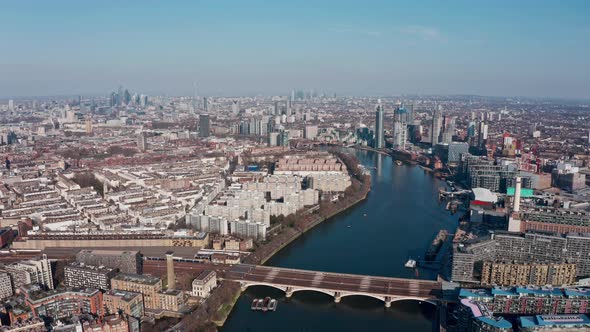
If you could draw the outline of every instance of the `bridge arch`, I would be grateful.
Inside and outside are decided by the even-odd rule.
[[[400,297],[396,298],[392,298],[391,300],[391,303],[404,301],[410,301],[425,302],[435,306],[437,306],[437,303],[434,301],[430,299],[419,298],[417,297]]]
[[[292,291],[292,293],[298,292],[305,291],[317,292],[325,294],[329,296],[334,297],[336,293],[320,289],[312,288],[293,288]]]
[[[287,287],[284,287],[280,286],[270,283],[259,282],[253,283],[248,282],[244,283],[241,283],[243,290],[248,288],[252,286],[264,286],[274,288],[282,291],[286,293],[287,291]]]
[[[363,293],[343,293],[340,295],[340,299],[341,298],[353,296],[360,296],[373,298],[379,300],[383,302],[385,302],[385,298],[381,296],[371,294]]]

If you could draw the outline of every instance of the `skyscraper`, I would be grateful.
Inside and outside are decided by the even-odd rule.
[[[290,99],[287,99],[286,104],[286,114],[287,116],[291,116],[292,114],[292,103]]]
[[[442,143],[448,143],[452,142],[452,138],[455,133],[455,117],[447,116],[443,118],[445,119],[444,124],[443,126],[444,130],[441,136],[442,136]]]
[[[147,149],[147,141],[146,134],[143,132],[141,132],[138,137],[138,143],[137,141],[138,148],[140,151],[145,152]]]
[[[384,119],[383,108],[381,104],[381,100],[379,98],[378,103],[378,104],[376,108],[375,131],[375,148],[380,149],[384,147],[384,134],[383,121]]]
[[[405,109],[407,113],[407,124],[409,125],[413,125],[414,123],[415,118],[414,111],[414,105],[412,104],[407,104],[409,105],[402,104],[402,107],[405,108]]]
[[[433,111],[433,116],[431,130],[431,142],[432,146],[433,146],[439,143],[440,130],[442,125],[442,119],[441,114],[442,108],[438,104]]]
[[[232,103],[232,113],[237,114],[239,113],[239,107],[237,99],[236,101],[235,99]]]
[[[488,125],[484,122],[483,121],[479,123],[478,142],[478,147],[480,148],[484,148],[487,140],[488,132]]]
[[[117,94],[117,105],[120,106],[122,105],[124,97],[124,91],[122,86],[119,86]]]
[[[210,124],[209,115],[207,114],[201,114],[199,117],[199,136],[202,137],[208,137],[210,133]]]
[[[204,112],[208,112],[208,101],[207,97],[203,97],[203,108]]]
[[[408,114],[406,109],[402,106],[395,109],[394,113],[393,132],[393,148],[404,148],[406,144],[407,138],[407,132]]]

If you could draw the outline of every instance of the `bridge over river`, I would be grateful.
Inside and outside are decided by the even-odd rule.
[[[435,303],[440,299],[442,286],[440,282],[436,281],[413,279],[395,278],[313,271],[252,265],[238,264],[226,271],[225,279],[233,280],[240,283],[243,289],[253,286],[262,285],[276,288],[285,292],[287,297],[298,291],[314,291],[324,293],[334,297],[335,302],[339,302],[342,297],[351,296],[366,296],[375,298],[384,302],[386,307],[390,306],[392,302],[403,300],[414,300]]]

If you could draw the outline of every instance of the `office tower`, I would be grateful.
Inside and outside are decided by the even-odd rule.
[[[279,101],[274,101],[274,115],[280,115]]]
[[[479,126],[478,139],[478,147],[482,148],[485,147],[486,141],[487,141],[488,131],[488,125],[484,122],[480,122]]]
[[[379,98],[375,114],[376,115],[375,122],[375,142],[374,147],[378,149],[380,149],[384,147],[384,134],[383,121],[384,119],[383,108],[381,104],[381,100]]]
[[[109,105],[111,107],[113,107],[117,105],[117,99],[116,94],[117,93],[113,92],[110,94]]]
[[[129,91],[127,90],[124,91],[123,99],[124,105],[129,105],[131,101],[131,95]]]
[[[442,143],[448,143],[452,142],[452,138],[455,132],[455,118],[453,117],[448,116],[444,118],[445,120],[444,127],[443,125],[444,130],[442,136]]]
[[[209,115],[207,114],[201,114],[199,117],[199,136],[202,137],[208,137],[210,134],[210,122]]]
[[[14,99],[13,101],[12,99],[8,101],[8,107],[10,111],[13,111],[14,109]]]
[[[294,88],[291,92],[291,101],[295,101],[295,91]]]
[[[281,131],[280,132],[278,138],[278,144],[279,146],[288,147],[289,145],[289,131],[283,130]]]
[[[404,148],[407,140],[407,126],[408,114],[406,109],[403,106],[396,108],[394,112],[393,135],[393,148]]]
[[[203,108],[204,112],[208,112],[208,101],[207,97],[203,97]]]
[[[442,125],[441,104],[434,108],[433,115],[431,130],[431,142],[432,146],[433,146],[439,143],[440,139],[439,138]]]
[[[124,91],[122,86],[119,86],[117,94],[117,105],[120,106],[122,105],[124,97]]]
[[[232,113],[237,114],[239,113],[239,107],[237,99],[236,101],[235,99],[232,103]]]
[[[138,148],[141,152],[145,152],[147,149],[147,141],[146,134],[143,132],[141,132],[138,136],[138,140],[137,142]]]
[[[468,137],[475,137],[476,131],[476,125],[474,121],[470,121],[467,129],[467,133]]]
[[[90,118],[86,118],[85,123],[85,130],[87,134],[91,134],[92,132],[92,122]]]
[[[292,114],[292,103],[290,99],[287,99],[286,104],[286,114],[287,116],[291,116]]]
[[[405,109],[407,113],[407,124],[409,125],[413,125],[415,120],[414,107],[414,105],[412,104],[407,104],[409,105],[402,104],[402,107],[405,108]]]

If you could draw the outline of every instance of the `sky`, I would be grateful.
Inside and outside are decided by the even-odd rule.
[[[363,1],[331,0],[271,1],[267,0],[141,1],[19,0],[0,3],[0,97],[90,94],[107,94],[122,85],[131,91],[150,94],[191,95],[196,85],[198,95],[288,95],[292,89],[316,90],[343,95],[469,94],[495,96],[590,98],[590,1],[584,0],[453,0]]]

